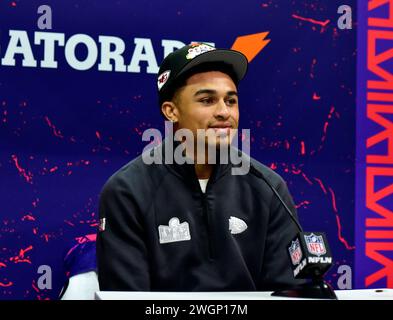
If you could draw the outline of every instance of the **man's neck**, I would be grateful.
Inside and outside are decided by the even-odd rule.
[[[213,171],[213,165],[211,164],[195,164],[195,171],[198,178],[199,179],[209,179]]]
[[[194,154],[191,156],[187,156],[194,160],[194,162],[195,172],[198,179],[209,179],[212,173],[214,168],[214,164],[209,164],[208,161],[208,150],[207,146],[204,152],[201,156],[202,160],[204,157],[204,163],[197,163],[198,159],[197,152],[197,147],[195,144],[193,148]],[[186,154],[189,155],[189,151],[187,147],[186,148]]]

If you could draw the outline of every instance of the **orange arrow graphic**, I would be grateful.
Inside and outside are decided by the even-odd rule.
[[[265,39],[269,32],[263,32],[259,33],[242,36],[237,37],[234,43],[231,48],[231,49],[239,51],[243,53],[247,58],[250,63],[255,57],[271,40],[269,39]]]

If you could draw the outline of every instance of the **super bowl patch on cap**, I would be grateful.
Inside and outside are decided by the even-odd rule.
[[[166,70],[168,71],[165,71],[159,75],[157,82],[158,90],[159,90],[164,86],[167,81],[168,81],[169,77],[171,71],[170,70]]]
[[[210,51],[215,50],[217,49],[209,45],[202,43],[192,43],[191,46],[192,47],[188,49],[188,54],[186,55],[186,59],[190,60],[201,54]]]

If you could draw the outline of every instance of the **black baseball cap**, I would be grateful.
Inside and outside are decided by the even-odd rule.
[[[158,73],[157,84],[159,96],[162,96],[171,88],[178,78],[186,72],[196,67],[206,63],[214,64],[215,62],[220,63],[224,63],[231,67],[233,75],[236,77],[235,82],[238,83],[246,74],[248,66],[248,61],[245,55],[239,51],[228,49],[217,49],[209,44],[193,42],[171,53],[163,60]]]

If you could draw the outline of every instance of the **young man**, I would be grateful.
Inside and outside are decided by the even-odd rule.
[[[179,146],[180,142],[166,140],[151,152],[161,152],[163,164],[146,164],[142,155],[130,162],[111,177],[103,188],[100,200],[100,218],[101,224],[97,239],[98,275],[101,290],[174,291],[231,291],[272,290],[285,288],[299,283],[293,277],[287,247],[297,231],[296,225],[267,184],[259,175],[263,175],[278,192],[291,211],[297,214],[285,182],[279,175],[254,159],[248,157],[252,169],[242,174],[233,174],[234,165],[231,161],[222,163],[219,151],[216,164],[207,162],[208,156],[201,157],[202,161],[195,161],[202,151],[189,145],[185,149],[186,158],[195,160],[181,164],[164,160],[169,154],[163,150],[169,145]],[[173,123],[175,132],[185,128],[196,137],[198,128],[214,133],[213,139],[203,138],[205,150],[221,147],[231,143],[239,122],[239,112],[237,86],[247,71],[247,59],[239,51],[216,49],[205,44],[193,43],[174,52],[164,59],[158,75],[158,83],[161,111],[165,118]]]

